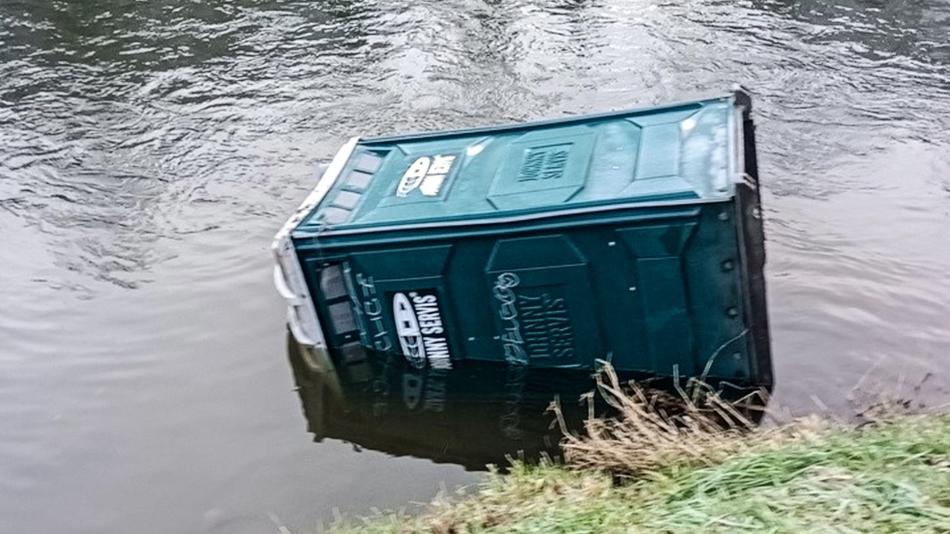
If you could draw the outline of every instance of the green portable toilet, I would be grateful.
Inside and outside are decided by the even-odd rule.
[[[772,376],[763,274],[764,250],[750,97],[739,91],[720,97],[661,106],[516,125],[366,139],[353,138],[341,148],[305,202],[275,237],[275,284],[289,303],[288,323],[295,338],[304,345],[326,348],[342,359],[357,359],[368,350],[401,354],[414,366],[449,370],[459,360],[484,359],[538,367],[593,368],[598,360],[609,360],[617,369],[652,376],[706,377],[747,386],[772,387]]]

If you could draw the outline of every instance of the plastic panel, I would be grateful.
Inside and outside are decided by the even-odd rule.
[[[733,197],[734,191],[730,163],[734,156],[728,133],[734,108],[733,96],[656,109],[623,111],[605,115],[498,128],[362,141],[354,151],[340,184],[300,227],[301,232],[386,228],[401,225],[506,217],[516,214],[531,216],[572,208],[585,209],[607,204],[628,203],[718,201]]]

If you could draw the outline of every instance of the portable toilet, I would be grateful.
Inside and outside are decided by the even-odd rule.
[[[415,366],[449,370],[458,360],[483,359],[527,366],[593,368],[598,360],[610,361],[616,369],[654,376],[702,377],[770,389],[772,376],[763,269],[765,256],[750,98],[743,90],[718,97],[654,107],[494,127],[350,140],[337,153],[312,192],[275,238],[275,284],[289,303],[288,324],[301,344],[327,349],[340,358],[357,358],[368,350],[400,353]]]

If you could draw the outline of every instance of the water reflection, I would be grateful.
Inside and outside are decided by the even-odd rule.
[[[489,463],[504,470],[512,457],[534,463],[543,457],[561,457],[559,446],[564,430],[582,436],[587,417],[615,417],[618,410],[597,393],[597,383],[591,370],[531,367],[486,360],[457,360],[451,369],[417,368],[400,354],[383,353],[349,345],[345,350],[325,350],[302,346],[288,334],[288,354],[309,431],[317,442],[329,439],[343,440],[356,446],[398,456],[410,456],[461,465],[470,470],[484,470]],[[762,416],[759,390],[736,387],[727,382],[709,381],[726,398],[745,399],[741,409],[753,422]],[[671,381],[627,372],[618,374],[622,383],[635,380],[652,389],[673,391]],[[552,401],[558,402],[559,414],[552,412]]]
[[[328,438],[343,440],[358,446],[399,456],[408,455],[461,465],[469,469],[484,469],[488,463],[504,467],[509,456],[534,461],[544,454],[556,457],[562,432],[548,408],[554,398],[558,399],[568,430],[579,431],[584,418],[590,413],[605,415],[607,407],[590,405],[581,395],[593,390],[595,385],[590,373],[576,370],[538,369],[481,361],[461,361],[451,370],[413,367],[400,355],[358,351],[332,358],[325,351],[303,347],[288,336],[288,351],[309,431],[318,442]]]

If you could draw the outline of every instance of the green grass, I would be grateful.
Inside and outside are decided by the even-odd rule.
[[[509,475],[493,475],[470,495],[441,499],[415,517],[395,512],[335,526],[334,533],[452,532],[578,533],[589,532],[877,532],[950,533],[950,415],[896,416],[861,428],[797,423],[764,439],[756,439],[733,454],[711,456],[700,461],[659,466],[622,482],[596,469],[549,465],[533,466],[515,465]],[[724,439],[744,439],[733,435]]]

